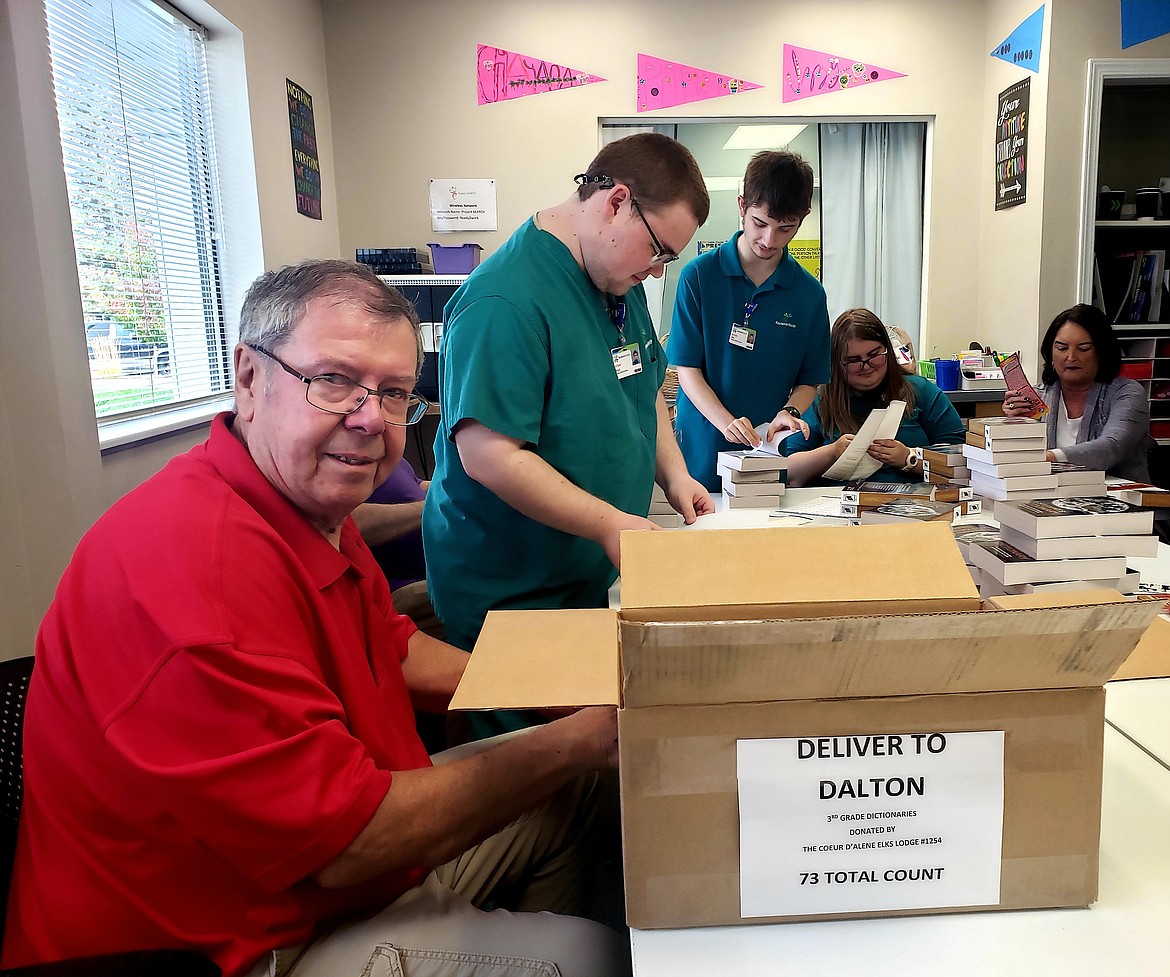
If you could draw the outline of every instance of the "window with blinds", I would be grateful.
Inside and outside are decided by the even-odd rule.
[[[147,0],[45,0],[52,68],[84,316],[77,338],[87,346],[96,414],[101,422],[155,413],[221,397],[231,386],[231,351],[222,309],[219,200],[202,29],[165,5]]]

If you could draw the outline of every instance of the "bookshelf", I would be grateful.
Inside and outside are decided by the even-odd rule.
[[[1127,219],[1098,219],[1091,222],[1091,268],[1083,291],[1109,317],[1122,344],[1122,374],[1143,384],[1149,397],[1151,414],[1150,434],[1162,445],[1170,445],[1170,297],[1165,278],[1170,265],[1170,213],[1153,218],[1125,214]],[[1090,83],[1097,99],[1089,112],[1096,129],[1096,158],[1086,172],[1092,174],[1086,190],[1086,205],[1096,211],[1096,192],[1104,185],[1126,192],[1126,203],[1133,208],[1137,188],[1158,186],[1159,178],[1170,176],[1170,127],[1151,124],[1150,120],[1170,111],[1170,64],[1092,62]]]

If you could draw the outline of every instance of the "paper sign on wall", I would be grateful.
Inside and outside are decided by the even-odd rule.
[[[478,101],[481,105],[600,82],[606,79],[578,69],[563,66],[545,60],[479,43],[477,47],[477,77]]]
[[[312,96],[300,86],[286,78],[286,92],[288,105],[294,174],[295,197],[298,213],[317,220],[322,220],[320,167],[316,137]]]
[[[637,67],[637,112],[650,111],[738,93],[763,87],[758,84],[700,68],[657,58],[639,53]]]
[[[429,199],[432,231],[440,232],[471,231],[493,231],[498,229],[498,223],[495,181],[490,179],[432,179],[430,183]]]
[[[882,81],[905,77],[904,74],[844,56],[835,55],[786,44],[783,49],[783,68],[784,72],[783,101],[790,102],[858,87]]]
[[[1121,48],[1125,49],[1160,36],[1170,33],[1170,4],[1163,0],[1120,0],[1121,28]]]
[[[1004,732],[980,732],[936,732],[745,740],[737,741],[740,819],[741,916],[748,917],[882,911],[999,904],[1004,795]]]
[[[1019,25],[989,56],[1038,73],[1043,30],[1044,9],[1043,5]]]

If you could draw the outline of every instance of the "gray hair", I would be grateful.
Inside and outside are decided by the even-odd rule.
[[[385,284],[366,265],[339,259],[311,259],[263,274],[253,282],[244,298],[239,321],[239,342],[264,347],[275,353],[289,338],[303,317],[310,300],[322,296],[356,304],[388,324],[403,319],[410,323],[417,343],[416,377],[420,374],[424,355],[419,317],[413,304],[397,290]]]

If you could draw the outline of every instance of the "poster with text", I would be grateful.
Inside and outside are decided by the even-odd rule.
[[[741,916],[748,917],[876,912],[999,904],[1004,800],[1004,732],[918,732],[744,740],[737,743],[740,826]]]
[[[295,192],[298,213],[318,220],[322,220],[320,168],[315,130],[312,97],[300,86],[286,78],[286,86],[290,124]]]
[[[1025,78],[999,94],[995,140],[995,211],[1023,204],[1026,200],[1027,178],[1027,140],[1029,117],[1030,78]]]

